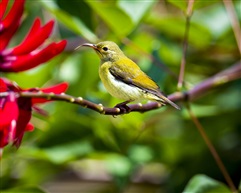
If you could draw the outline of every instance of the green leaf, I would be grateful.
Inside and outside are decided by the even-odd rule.
[[[26,148],[22,147],[20,151],[21,151],[23,155],[33,158],[37,159],[41,159],[50,161],[53,163],[58,164],[62,164],[68,161],[72,160],[76,158],[87,154],[91,152],[92,151],[92,147],[89,142],[81,141],[79,142],[75,142],[52,147],[43,149],[40,149],[32,147],[31,148],[27,147]]]
[[[117,154],[109,154],[106,158],[107,169],[109,170],[111,174],[117,176],[122,177],[128,175],[131,169],[131,164],[129,160],[125,157],[121,155]]]
[[[231,193],[231,191],[223,184],[205,175],[203,175],[199,174],[199,175],[194,176],[188,183],[183,193]]]
[[[102,1],[104,2],[88,0],[85,2],[93,9],[96,14],[100,16],[103,21],[108,25],[110,29],[120,36],[124,36],[128,34],[133,30],[134,26],[134,24],[130,17],[121,9],[112,1]]]
[[[165,63],[165,64],[170,65],[180,65],[180,63],[182,56],[182,51],[180,47],[175,44],[171,42],[161,41],[160,46],[160,48],[158,52],[161,58]]]
[[[160,30],[161,33],[165,33],[168,36],[180,39],[184,39],[185,23],[186,22],[184,18],[169,16],[160,18],[156,18],[156,16],[149,17],[146,21],[155,27]],[[210,30],[204,26],[197,23],[191,22],[190,26],[189,37],[189,42],[195,46],[200,48],[204,48],[210,45],[211,39],[212,38]]]
[[[90,142],[76,142],[74,143],[64,144],[60,146],[52,147],[44,150],[48,158],[53,162],[59,164],[66,162],[80,156],[82,156],[92,151],[92,146],[88,143]]]
[[[151,149],[149,147],[137,145],[135,145],[131,147],[129,151],[129,155],[130,159],[134,161],[134,162],[141,163],[145,163],[149,161],[153,158],[153,153]]]
[[[60,22],[70,29],[74,32],[85,37],[87,39],[92,42],[96,42],[98,38],[96,36],[81,20],[60,9],[58,7],[55,3],[54,1],[49,1],[41,0],[42,4],[53,14],[55,15],[55,16],[58,20]]]
[[[144,1],[134,0],[129,1],[125,0],[119,0],[118,3],[119,7],[124,11],[125,11],[125,13],[129,15],[129,16],[135,24],[139,22],[143,17],[150,9],[155,3],[157,1],[153,0]]]
[[[44,193],[46,192],[37,187],[16,187],[18,188],[13,188],[8,190],[2,191],[0,192],[3,193]]]

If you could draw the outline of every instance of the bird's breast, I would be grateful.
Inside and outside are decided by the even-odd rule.
[[[106,62],[101,65],[99,69],[99,75],[102,82],[108,92],[113,96],[120,99],[127,100],[136,100],[142,98],[143,98],[143,91],[137,87],[130,85],[127,84],[117,79],[110,73],[109,69],[111,66],[111,64],[109,64]]]

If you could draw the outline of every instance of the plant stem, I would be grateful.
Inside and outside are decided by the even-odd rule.
[[[237,193],[237,189],[236,189],[234,184],[224,165],[214,146],[210,140],[209,139],[203,127],[197,118],[194,114],[190,107],[190,105],[187,105],[187,109],[190,116],[195,125],[202,137],[209,149],[214,159],[218,166],[226,181],[228,185],[233,193]]]
[[[179,75],[177,88],[179,91],[182,90],[184,82],[184,75],[186,63],[187,54],[188,42],[190,26],[190,22],[193,8],[194,2],[194,0],[189,0],[188,3],[188,5],[186,13],[186,22],[184,35],[183,46],[183,52],[181,62]]]
[[[233,30],[236,40],[239,50],[239,51],[241,55],[241,31],[239,21],[237,16],[236,13],[233,3],[233,1],[231,0],[223,0],[223,2],[228,13],[230,18],[230,20]]]

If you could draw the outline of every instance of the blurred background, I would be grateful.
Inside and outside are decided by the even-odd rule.
[[[209,150],[188,114],[183,102],[178,103],[182,108],[181,112],[169,106],[141,114],[136,112],[116,117],[106,116],[80,106],[63,102],[54,102],[40,106],[50,114],[46,117],[35,114],[31,121],[35,126],[34,132],[25,134],[21,147],[17,150],[13,147],[7,146],[4,150],[0,171],[1,190],[8,192],[29,192],[72,193],[173,193],[194,190],[191,185],[196,184],[195,188],[202,183],[218,188],[213,192],[228,192],[225,180],[220,171]],[[27,0],[25,6],[24,20],[11,45],[17,45],[26,35],[36,17],[40,17],[44,24],[53,18],[55,22],[55,29],[49,41],[64,39],[68,40],[68,46],[64,52],[47,63],[32,70],[15,74],[6,74],[8,78],[14,80],[23,88],[36,87],[42,87],[63,81],[67,81],[71,85],[66,94],[79,96],[96,103],[101,103],[105,106],[112,107],[121,101],[110,96],[105,90],[98,75],[99,58],[92,49],[84,48],[74,51],[75,47],[85,42],[94,43],[106,40],[115,41],[127,55],[137,63],[151,77],[155,80],[166,94],[171,94],[177,90],[177,77],[179,72],[183,49],[183,42],[186,20],[185,13],[188,1],[124,0],[103,1],[75,0],[39,0],[35,1]],[[185,80],[188,84],[187,90],[211,76],[229,67],[240,60],[240,55],[228,14],[222,1],[217,0],[207,1],[200,1],[196,0],[194,6],[190,25]],[[208,94],[192,102],[191,106],[224,163],[235,185],[239,187],[241,172],[241,106],[240,94],[241,80],[236,80],[211,90]],[[241,19],[241,8],[240,1],[233,1],[240,23]]]

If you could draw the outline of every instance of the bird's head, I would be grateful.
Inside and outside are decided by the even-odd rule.
[[[116,43],[115,43],[111,41],[106,41],[102,42],[95,44],[86,43],[81,45],[82,46],[87,46],[93,48],[96,52],[102,61],[115,61],[119,59],[124,56],[125,56],[121,50]],[[80,46],[76,48],[77,50]]]

